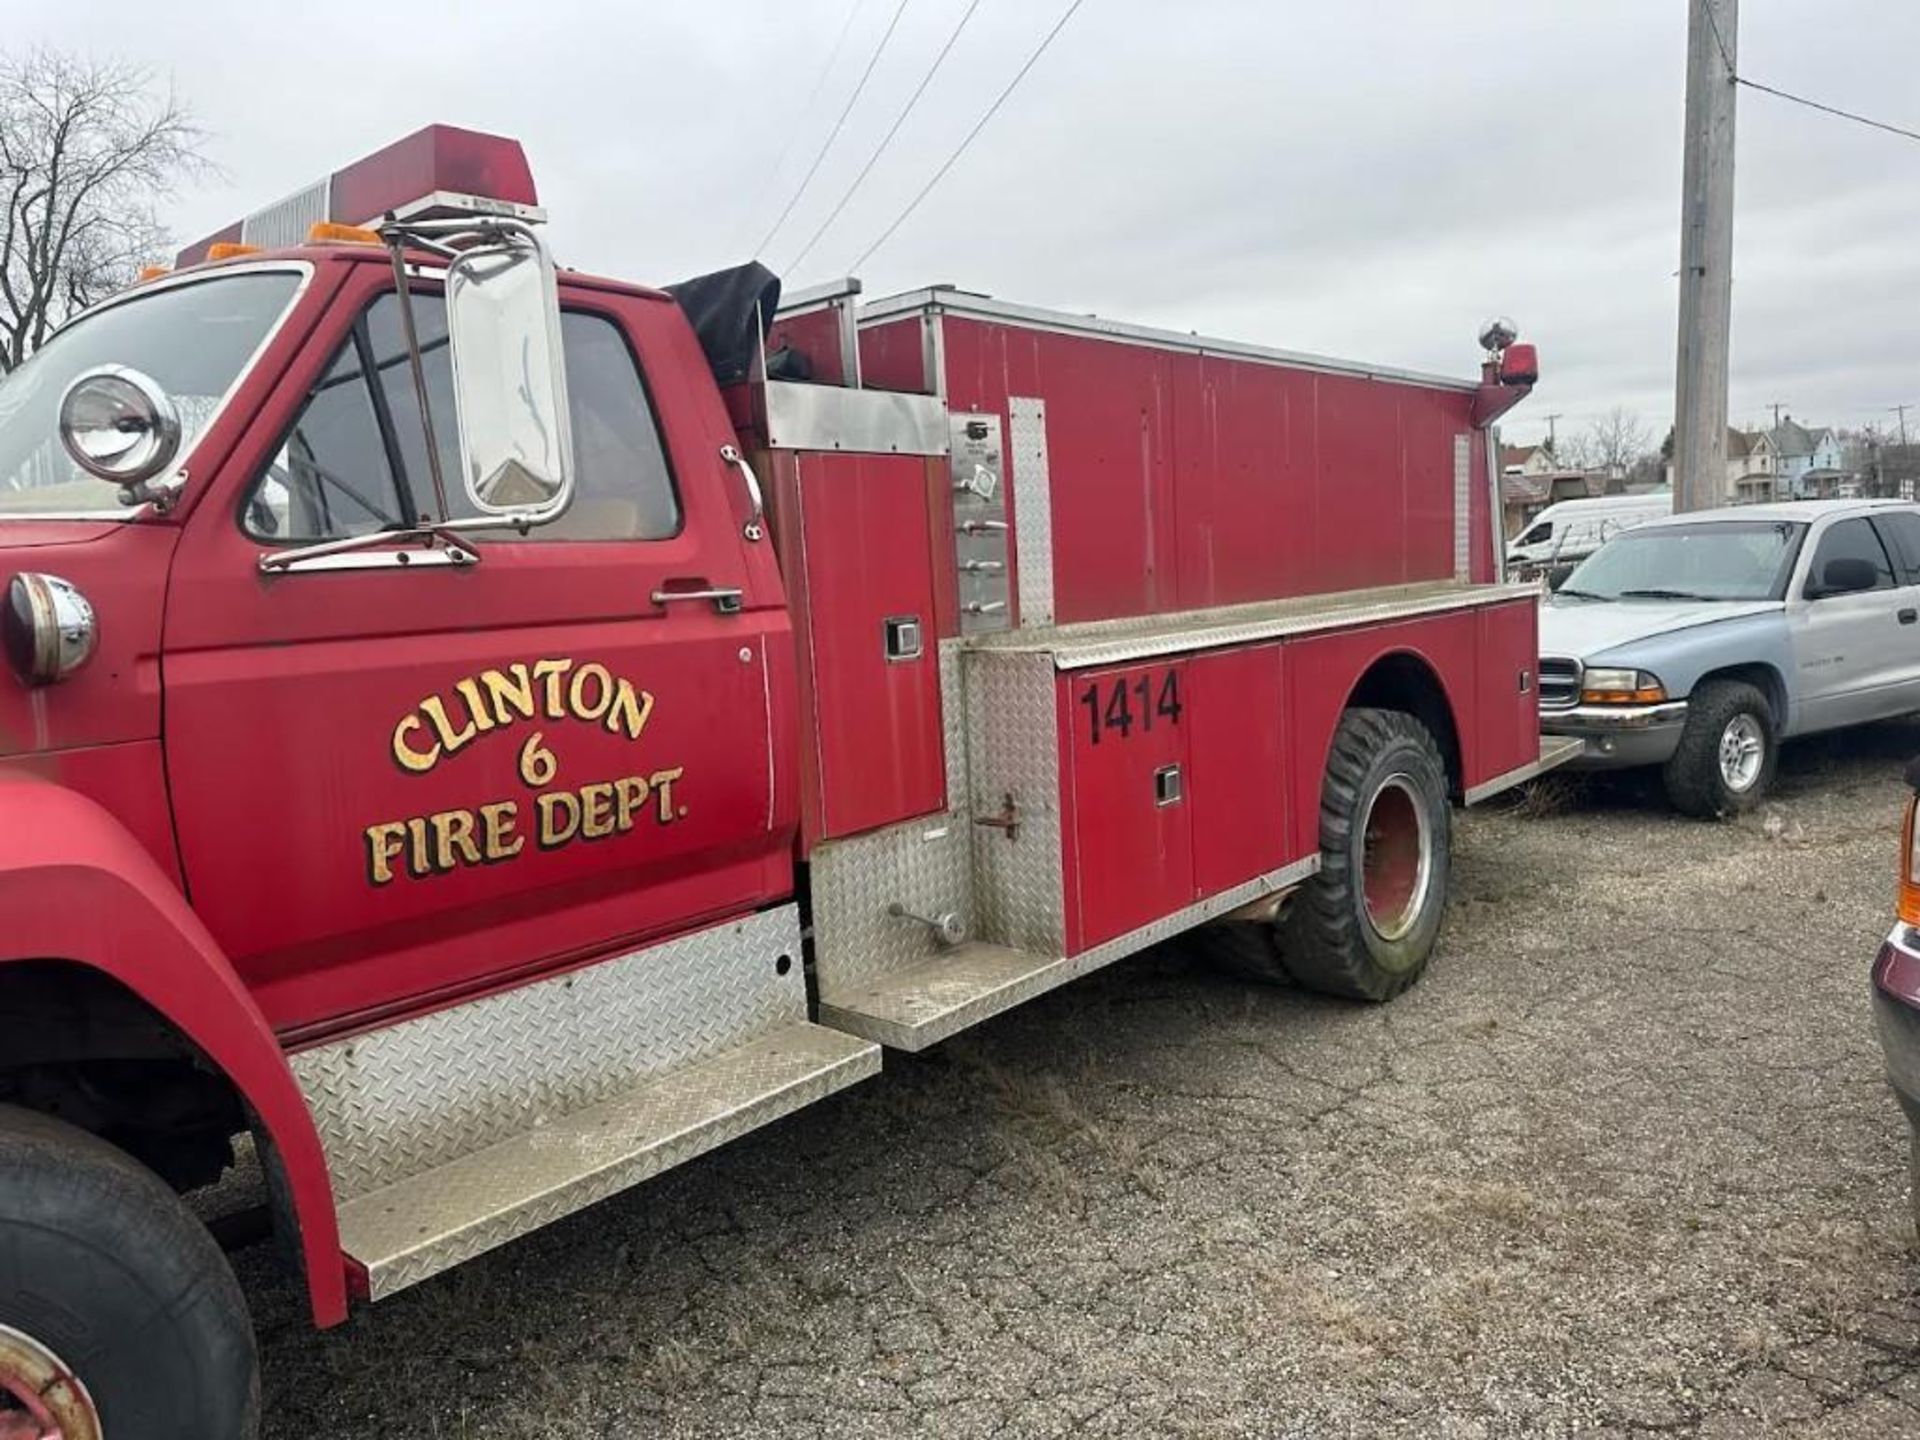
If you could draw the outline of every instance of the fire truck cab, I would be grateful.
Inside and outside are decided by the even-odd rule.
[[[1446,905],[1450,814],[1561,759],[1537,731],[1533,592],[1502,583],[1492,422],[1533,384],[1533,351],[1496,325],[1480,375],[1457,381],[1034,310],[943,287],[864,304],[853,281],[791,296],[756,266],[661,291],[555,269],[518,144],[432,126],[182,254],[181,263],[72,321],[0,388],[0,1021],[0,1436],[248,1436],[258,1421],[252,1332],[218,1242],[180,1197],[219,1178],[243,1141],[262,1169],[271,1221],[322,1325],[878,1072],[883,1046],[914,1051],[1181,931],[1246,973],[1384,1001],[1424,968]]]

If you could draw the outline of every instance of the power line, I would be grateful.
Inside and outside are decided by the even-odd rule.
[[[1082,5],[1085,0],[1072,0],[1067,9],[979,120],[894,221],[860,255],[848,269],[854,272],[883,245],[913,213],[944,176],[961,157],[1049,47],[1052,42]]]
[[[910,0],[899,0],[891,18],[850,97],[797,189],[754,252],[761,254],[783,225],[808,188],[862,93],[896,28]]]
[[[842,53],[855,21],[865,6],[867,0],[852,0],[837,38],[799,114],[799,123],[788,127],[786,138],[773,165],[769,170],[752,200],[743,212],[735,231],[735,245],[743,237],[746,224],[770,193],[805,126],[804,121],[812,115],[815,106]]]
[[[1736,75],[1734,83],[1757,91],[1871,128],[1920,142],[1920,132],[1864,116],[1794,94]]]
[[[1844,120],[1920,142],[1920,131],[1878,120],[1833,106],[1753,80],[1739,74],[1724,35],[1719,26],[1712,3],[1702,7],[1702,11],[1709,24],[1717,49],[1733,84],[1758,91]]]
[[[907,102],[857,175],[828,215],[787,268],[796,271],[843,211],[912,112],[978,8],[982,0],[972,0]]]

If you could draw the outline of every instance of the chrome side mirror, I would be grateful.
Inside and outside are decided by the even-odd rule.
[[[449,262],[446,279],[446,308],[464,487],[470,505],[481,514],[538,523],[556,517],[571,500],[574,469],[556,274],[549,254],[535,231],[517,221],[491,220],[478,243],[457,252]]]
[[[14,576],[8,586],[4,609],[0,611],[0,637],[9,661],[22,679],[31,685],[44,685],[63,679],[84,665],[94,651],[97,636],[95,614],[90,603],[76,586],[61,577],[24,571]]]
[[[128,488],[138,487],[164,470],[178,454],[183,431],[177,408],[160,384],[142,371],[121,365],[103,365],[84,371],[69,384],[60,401],[58,419],[61,441],[75,463],[92,475]]]

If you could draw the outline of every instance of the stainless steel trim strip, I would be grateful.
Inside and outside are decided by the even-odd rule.
[[[769,381],[762,388],[767,436],[772,448],[821,452],[888,453],[944,456],[950,452],[949,420],[944,405],[933,397],[897,392]]]
[[[968,640],[970,653],[1043,653],[1051,656],[1057,670],[1074,670],[1331,629],[1377,624],[1537,597],[1537,591],[1525,586],[1464,586],[1444,581],[1150,616],[1087,622],[1036,631],[1021,629]]]
[[[1190,353],[1218,355],[1328,373],[1341,374],[1469,393],[1477,391],[1478,381],[1389,367],[1114,321],[1000,301],[986,296],[940,286],[880,298],[861,307],[860,323],[864,325],[918,312],[941,313],[999,321],[1039,330],[1115,340]]]
[[[796,290],[783,292],[774,318],[789,318],[822,308],[835,300],[859,295],[862,291],[862,282],[856,277],[843,277]]]
[[[1009,451],[1013,496],[1012,526],[1014,538],[1020,628],[1051,626],[1054,621],[1055,605],[1051,527],[1051,499],[1045,400],[1032,397],[1008,397],[1011,432]]]
[[[1463,432],[1454,437],[1454,579],[1464,584],[1471,580],[1471,533],[1470,516],[1471,494],[1471,435]]]
[[[1540,741],[1540,754],[1535,760],[1466,790],[1464,797],[1465,805],[1472,806],[1558,767],[1579,755],[1584,748],[1584,741],[1578,737],[1563,737],[1543,735]]]

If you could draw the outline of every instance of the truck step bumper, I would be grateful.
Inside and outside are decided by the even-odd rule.
[[[347,1202],[339,1210],[343,1252],[365,1273],[369,1298],[378,1299],[596,1202],[878,1072],[881,1052],[875,1043],[801,1021],[647,1082],[595,1105],[541,1123],[506,1139]]]
[[[1105,957],[1094,955],[1073,958],[1043,957],[991,944],[970,943],[855,987],[820,995],[819,1022],[902,1051],[919,1051],[979,1022],[1067,982],[1105,962]]]

